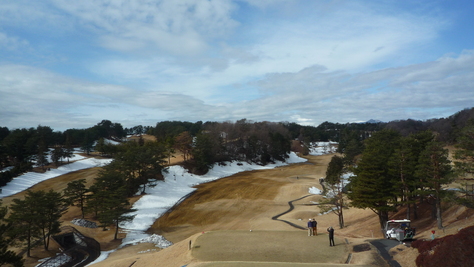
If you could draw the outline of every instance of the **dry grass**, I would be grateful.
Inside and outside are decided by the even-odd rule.
[[[151,141],[153,142],[157,140],[155,136],[146,134],[141,134],[143,135],[134,135],[130,137],[127,138],[130,140],[136,141],[139,142],[137,141],[141,138],[139,137],[143,138],[144,141]]]
[[[153,247],[149,244],[127,247],[111,255],[109,259],[96,266],[129,266],[132,262],[137,261],[136,266],[179,266],[190,263],[191,267],[196,260],[187,252],[187,242],[203,232],[218,230],[270,230],[281,231],[294,230],[294,228],[282,222],[271,220],[272,217],[289,209],[288,202],[308,195],[308,188],[314,186],[321,188],[318,182],[319,178],[324,177],[331,155],[323,156],[308,156],[308,162],[271,169],[245,172],[197,186],[196,193],[184,201],[172,212],[164,215],[151,226],[148,232],[162,234],[176,245],[162,251],[144,254],[136,254],[141,249],[145,250]],[[304,227],[308,218],[317,218],[319,231],[323,233],[328,226],[335,226],[337,238],[349,240],[350,246],[367,243],[367,239],[382,238],[377,217],[372,211],[351,208],[344,211],[346,228],[338,229],[337,216],[333,214],[319,215],[319,207],[313,203],[321,200],[321,196],[312,195],[294,203],[295,209],[279,218]],[[31,190],[48,190],[52,188],[57,191],[62,191],[70,181],[85,178],[89,186],[101,168],[93,168],[70,173],[41,183],[31,188]],[[448,208],[444,216],[446,230],[437,234],[441,236],[457,232],[459,228],[474,224],[471,209],[453,206]],[[89,229],[80,227],[79,231],[100,241],[103,250],[109,250],[117,247],[121,242],[113,239],[113,229],[104,232],[100,229]],[[374,266],[381,266],[376,251],[372,251],[354,253],[351,264],[368,264]],[[414,249],[398,249],[392,253],[402,266],[411,266],[417,253]],[[417,238],[428,238],[435,224],[431,219],[417,221]],[[63,217],[64,225],[70,224],[69,221],[80,216],[78,208],[71,208]],[[44,257],[48,254],[39,249],[33,251],[34,258],[28,259],[27,267],[36,265],[36,259]],[[4,199],[5,204],[11,203],[11,199],[23,197],[24,192]],[[147,263],[157,261],[166,265],[159,265]],[[404,216],[402,212],[395,216]],[[427,214],[430,209],[424,208]],[[137,259],[141,259],[142,263],[138,263]],[[180,157],[173,159],[179,161]]]
[[[93,184],[93,180],[97,175],[101,168],[99,166],[94,168],[86,169],[68,173],[59,177],[47,180],[37,184],[29,188],[29,190],[36,191],[42,190],[47,191],[51,189],[57,192],[63,192],[69,182],[80,179],[86,179],[86,186],[88,187]],[[13,199],[23,199],[27,191],[23,191],[14,195],[3,198],[3,205],[8,206],[11,204]]]

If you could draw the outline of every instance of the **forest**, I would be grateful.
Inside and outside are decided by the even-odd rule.
[[[215,164],[223,164],[230,161],[244,161],[263,165],[277,161],[285,161],[291,151],[307,155],[311,142],[332,140],[338,143],[339,156],[334,156],[328,168],[326,181],[336,189],[344,174],[349,171],[354,173],[349,186],[329,200],[337,207],[336,211],[340,217],[340,228],[344,227],[343,208],[347,205],[346,194],[354,207],[372,209],[379,217],[381,225],[388,219],[388,214],[401,206],[407,206],[407,217],[417,217],[416,203],[430,198],[433,204],[433,215],[438,221],[438,226],[442,228],[441,200],[454,196],[441,188],[456,176],[472,177],[474,161],[474,109],[465,109],[449,117],[425,121],[407,120],[371,123],[349,123],[345,124],[325,122],[317,126],[305,126],[287,122],[256,122],[244,119],[233,122],[200,122],[164,121],[152,126],[137,126],[125,129],[120,123],[104,120],[87,129],[69,129],[63,132],[55,131],[51,127],[39,125],[35,128],[10,129],[0,126],[0,186],[5,185],[15,177],[27,171],[44,171],[48,168],[63,165],[70,161],[74,150],[80,149],[86,154],[113,158],[112,162],[101,170],[93,185],[86,189],[84,179],[70,182],[64,192],[44,191],[33,192],[28,191],[24,199],[15,199],[10,207],[0,207],[0,260],[0,264],[11,264],[22,267],[21,257],[8,250],[8,246],[15,244],[26,247],[28,256],[33,244],[40,240],[47,251],[49,243],[49,237],[59,231],[59,219],[69,206],[79,206],[83,217],[87,214],[98,220],[103,228],[114,225],[117,232],[120,223],[134,218],[125,214],[132,210],[127,199],[137,193],[145,194],[148,187],[156,186],[156,181],[163,179],[162,173],[170,163],[170,158],[176,153],[183,157],[182,165],[193,173],[204,174]],[[451,164],[446,146],[456,147],[455,164]],[[144,140],[143,134],[153,135],[157,141]],[[459,198],[460,204],[473,205],[465,198]],[[129,141],[129,135],[139,136],[138,141]]]

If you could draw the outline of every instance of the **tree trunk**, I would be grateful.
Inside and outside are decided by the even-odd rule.
[[[81,196],[80,210],[81,208],[81,218],[84,219],[84,201]]]
[[[378,212],[380,227],[381,225],[381,230],[383,230],[387,221],[388,221],[388,212],[386,211],[380,211]]]
[[[339,194],[340,199],[339,200],[339,205],[338,207],[339,211],[338,215],[339,217],[339,224],[341,229],[344,228],[344,222],[343,213],[344,201],[342,192],[343,184],[342,182],[341,185],[341,192]]]
[[[43,242],[44,248],[47,252],[48,249],[46,248],[48,247],[47,243],[46,232],[44,228],[42,230]]]
[[[49,249],[50,234],[48,232],[46,239],[45,250],[48,251]]]
[[[31,249],[31,225],[30,225],[27,231],[27,257],[31,257],[30,251]]]
[[[339,214],[339,224],[341,229],[344,228],[344,224],[343,211],[341,206],[340,209],[341,207]]]
[[[114,236],[114,240],[116,240],[118,237],[119,224],[119,220],[117,220],[116,223],[116,227]]]
[[[410,200],[408,197],[408,201],[406,215],[406,219],[410,220],[411,212],[411,207]]]
[[[431,217],[433,219],[437,219],[438,215],[437,217],[437,200],[434,201],[436,202],[432,204],[432,208]]]
[[[441,205],[441,201],[439,197],[436,200],[436,209],[437,221],[438,229],[443,229],[442,220]]]
[[[418,218],[418,212],[416,198],[415,201],[413,204],[413,211],[414,219],[417,220]]]

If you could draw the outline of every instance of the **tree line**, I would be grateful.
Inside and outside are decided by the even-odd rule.
[[[128,198],[138,193],[144,193],[147,187],[156,185],[156,181],[163,179],[162,173],[165,155],[161,145],[156,142],[128,142],[117,145],[116,153],[112,162],[101,170],[90,187],[86,187],[86,180],[82,179],[69,182],[63,192],[47,191],[27,191],[24,199],[13,199],[10,207],[2,207],[0,202],[0,264],[12,264],[16,266],[22,266],[22,257],[16,255],[7,247],[12,246],[21,246],[26,248],[26,255],[30,257],[30,252],[37,242],[42,242],[45,250],[49,249],[49,241],[52,235],[59,233],[61,224],[60,219],[70,206],[76,206],[80,209],[82,219],[86,216],[99,222],[99,226],[105,229],[110,226],[115,227],[114,239],[118,239],[118,232],[120,223],[128,221],[135,217],[129,214],[134,211],[130,206]],[[8,210],[10,215],[5,218]]]
[[[91,186],[86,187],[86,180],[82,179],[70,182],[64,192],[28,191],[24,199],[15,199],[9,208],[9,217],[2,216],[0,244],[0,257],[5,256],[5,263],[20,264],[21,260],[7,248],[12,245],[24,246],[29,257],[31,248],[39,241],[43,242],[44,249],[48,250],[50,237],[59,231],[60,219],[69,206],[77,206],[81,211],[81,215],[97,221],[104,229],[111,226],[116,228],[114,238],[117,238],[120,223],[134,219],[128,198],[136,194],[144,194],[149,187],[157,186],[158,181],[163,180],[163,174],[169,164],[169,158],[178,150],[182,156],[185,166],[196,172],[206,172],[213,164],[234,160],[243,160],[263,164],[286,159],[290,146],[289,135],[284,127],[277,123],[255,123],[244,120],[234,123],[208,123],[194,136],[188,131],[174,131],[160,141],[145,141],[142,137],[135,141],[121,142],[114,144],[105,142],[101,136],[92,149],[104,156],[112,157],[113,161],[101,170]],[[31,139],[36,135],[39,129],[31,129]],[[7,207],[2,207],[0,215],[6,215]],[[55,153],[53,148],[49,154]]]
[[[4,185],[20,174],[33,169],[34,165],[38,166],[42,168],[51,163],[57,166],[61,164],[63,160],[70,160],[73,156],[73,152],[74,148],[81,148],[88,153],[93,149],[94,142],[100,138],[120,139],[125,137],[125,132],[122,126],[118,123],[113,123],[107,120],[103,121],[92,127],[85,129],[69,129],[63,132],[55,131],[49,126],[41,126],[9,130],[7,127],[0,127],[0,169],[3,170],[0,174],[0,187]],[[48,159],[48,154],[52,156]]]
[[[94,151],[114,159],[112,163],[102,169],[92,186],[86,189],[84,180],[73,181],[62,194],[54,192],[28,192],[24,200],[15,200],[9,209],[11,215],[5,219],[6,207],[0,209],[0,235],[0,253],[7,258],[15,259],[5,244],[20,242],[26,243],[28,248],[36,240],[42,240],[47,250],[49,236],[57,231],[59,216],[70,205],[79,206],[83,217],[89,216],[99,221],[102,228],[114,225],[117,232],[119,223],[134,218],[126,214],[132,211],[127,198],[137,193],[146,193],[146,189],[156,185],[158,181],[163,179],[162,173],[177,151],[183,158],[183,166],[195,173],[206,173],[212,165],[237,160],[265,165],[272,162],[285,160],[291,150],[291,141],[295,139],[306,146],[312,141],[338,141],[341,158],[334,157],[329,166],[326,180],[329,185],[334,186],[339,183],[345,171],[353,171],[355,175],[350,181],[347,192],[352,204],[357,207],[371,209],[378,214],[381,224],[388,219],[388,213],[403,205],[408,207],[407,217],[417,216],[416,203],[430,198],[441,228],[440,201],[448,195],[441,186],[451,181],[453,172],[444,145],[455,142],[460,146],[456,156],[456,172],[469,176],[473,172],[474,130],[469,121],[474,113],[473,109],[462,111],[446,119],[432,120],[423,127],[402,131],[393,125],[403,125],[403,122],[389,123],[338,124],[326,122],[316,127],[298,125],[293,123],[255,122],[244,119],[233,122],[190,122],[170,121],[160,122],[154,127],[136,126],[125,130],[120,124],[104,120],[92,127],[85,129],[70,129],[63,132],[55,132],[48,126],[39,126],[35,128],[10,130],[0,126],[0,167],[4,170],[0,174],[0,183],[31,169],[34,163],[38,166],[48,165],[45,154],[49,153],[53,164],[58,165],[72,157],[73,148],[80,148],[87,153]],[[340,189],[332,200],[340,217],[340,223],[343,228],[343,208],[348,205],[344,201],[344,188]],[[141,138],[136,142],[123,142],[127,134],[141,134],[146,133],[156,136],[156,142],[148,142]],[[20,233],[8,231],[14,223],[24,227]],[[37,219],[38,214],[51,220],[45,223]],[[119,145],[108,143],[104,139],[119,140]],[[25,208],[38,201],[45,202],[45,206],[39,205]],[[450,131],[438,125],[446,125],[449,120]],[[468,200],[465,205],[473,205]]]
[[[92,151],[95,142],[101,138],[116,140],[122,140],[128,135],[134,134],[138,135],[145,134],[153,135],[160,141],[172,143],[174,138],[184,132],[188,132],[192,137],[196,137],[201,132],[216,125],[233,124],[225,122],[207,122],[165,121],[159,122],[154,126],[145,126],[139,125],[129,128],[125,128],[119,123],[115,123],[108,120],[103,120],[94,126],[84,129],[68,129],[63,132],[55,131],[48,126],[38,126],[34,128],[9,129],[5,127],[0,127],[0,168],[11,166],[15,167],[14,175],[31,168],[31,163],[39,158],[50,148],[56,147],[59,160],[69,158],[67,149],[80,148],[87,152]],[[469,108],[458,112],[446,118],[432,119],[424,121],[410,119],[387,122],[357,123],[338,123],[324,122],[317,126],[300,125],[296,123],[284,122],[274,123],[283,127],[291,140],[298,140],[306,144],[316,141],[334,141],[341,144],[341,149],[345,148],[347,143],[352,142],[352,149],[360,150],[361,142],[375,132],[387,128],[395,130],[404,136],[421,131],[429,130],[438,133],[438,140],[443,142],[454,143],[460,131],[466,124],[468,120],[474,118],[474,108]],[[267,122],[254,122],[243,119],[239,121],[244,121],[248,124],[259,123],[265,124]],[[63,156],[60,150],[65,151]],[[240,125],[238,120],[235,124]]]
[[[346,147],[339,148],[345,152],[340,156],[334,156],[328,166],[325,182],[335,192],[323,206],[334,208],[334,212],[339,218],[340,228],[344,227],[343,211],[348,205],[349,199],[351,206],[364,209],[369,208],[378,215],[380,225],[382,229],[391,212],[395,212],[401,207],[406,207],[406,219],[419,219],[418,203],[428,202],[432,207],[432,218],[436,219],[438,228],[443,229],[442,210],[442,202],[453,202],[474,208],[473,191],[461,188],[458,192],[445,190],[445,186],[456,179],[473,178],[474,170],[474,119],[470,119],[459,130],[454,141],[455,148],[450,158],[449,152],[445,147],[453,143],[442,141],[439,133],[430,130],[416,131],[405,136],[400,132],[393,129],[386,128],[375,133],[364,141],[361,150],[361,154],[356,157],[352,153],[348,142]],[[349,184],[341,186],[342,178],[347,171],[355,174],[348,180]]]

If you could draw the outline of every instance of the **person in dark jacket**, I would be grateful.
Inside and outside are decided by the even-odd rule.
[[[314,235],[318,236],[317,235],[317,221],[313,218],[312,220],[313,234]]]
[[[314,235],[313,230],[313,224],[311,219],[310,218],[307,224],[308,232],[308,236],[312,236]]]
[[[334,239],[334,230],[332,226],[327,229],[327,230],[329,234],[329,238],[330,246],[335,246]]]

